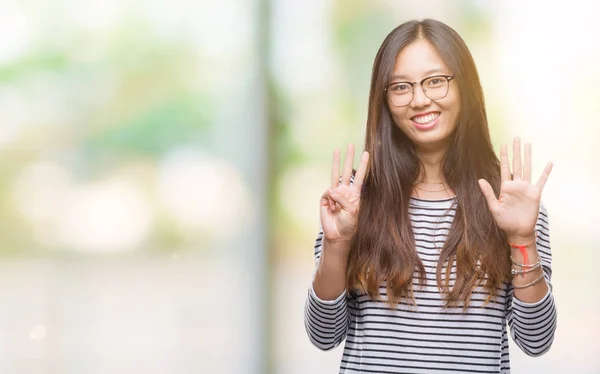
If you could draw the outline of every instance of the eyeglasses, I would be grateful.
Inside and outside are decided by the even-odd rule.
[[[426,97],[432,100],[436,100],[444,98],[447,94],[449,90],[449,82],[455,78],[450,75],[438,75],[425,78],[419,82],[395,82],[388,85],[385,89],[390,100],[394,106],[400,107],[408,105],[412,102],[414,95],[414,89],[417,84],[420,84]]]

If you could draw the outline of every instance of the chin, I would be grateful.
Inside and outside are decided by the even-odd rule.
[[[428,136],[426,137],[418,137],[415,139],[413,141],[417,147],[426,148],[424,149],[433,148],[445,148],[451,138],[448,136]]]

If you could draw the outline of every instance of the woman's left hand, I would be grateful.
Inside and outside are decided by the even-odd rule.
[[[526,143],[524,149],[524,160],[522,166],[521,153],[521,143],[519,138],[515,138],[513,145],[513,174],[511,178],[506,145],[502,146],[500,151],[501,173],[501,182],[500,195],[497,200],[491,185],[485,180],[480,178],[479,184],[488,204],[490,210],[497,224],[506,234],[509,241],[520,242],[533,237],[538,215],[542,191],[552,169],[552,162],[548,163],[542,174],[535,185],[531,184],[531,144]]]

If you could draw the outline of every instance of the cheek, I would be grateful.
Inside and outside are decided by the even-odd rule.
[[[444,103],[446,105],[441,105],[444,110],[449,113],[451,118],[455,121],[458,119],[460,111],[460,104],[459,100],[455,99],[453,100],[449,100],[448,102]]]
[[[453,131],[458,127],[458,123],[460,114],[460,106],[457,105],[452,108],[451,113],[452,114],[450,119],[451,123],[450,127],[451,129],[451,131]]]
[[[452,96],[450,104],[451,110],[451,111],[457,115],[460,111],[460,98],[457,96]]]
[[[397,125],[402,124],[400,123],[410,120],[407,116],[407,109],[403,108],[401,108],[391,107],[390,112],[394,121]]]

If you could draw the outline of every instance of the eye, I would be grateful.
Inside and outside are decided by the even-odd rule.
[[[436,77],[434,77],[430,79],[426,82],[426,86],[436,88],[434,87],[439,87],[445,84],[445,79]]]
[[[411,88],[411,87],[409,84],[405,83],[396,83],[391,86],[389,90],[394,93],[397,94],[401,94],[410,92]]]

